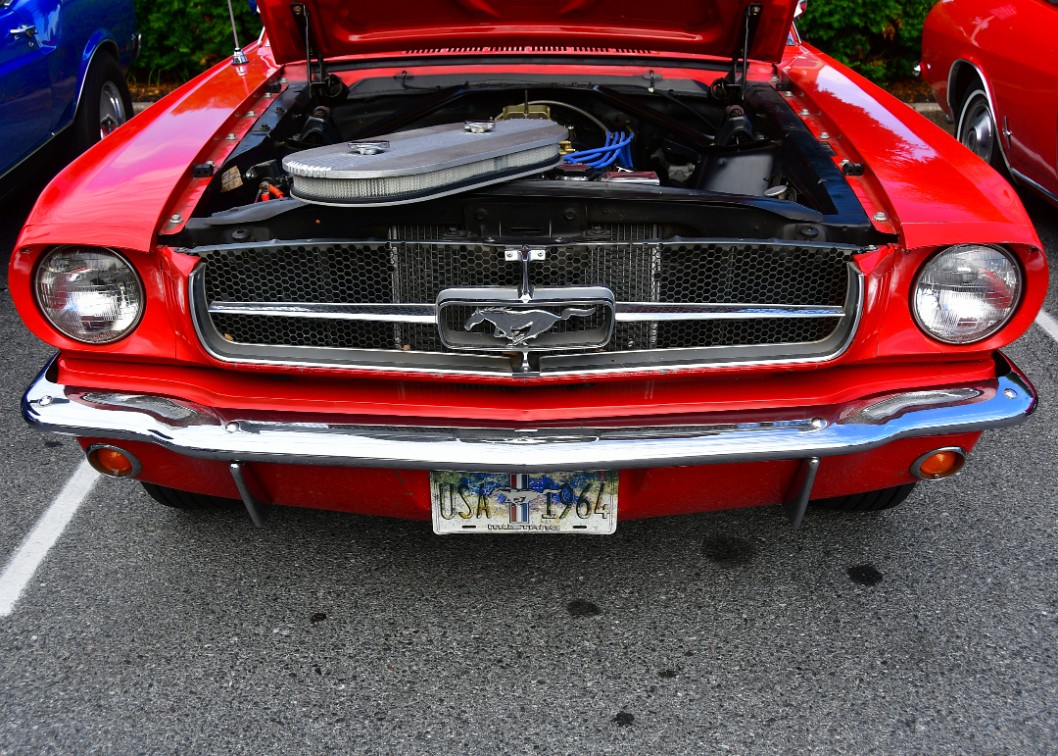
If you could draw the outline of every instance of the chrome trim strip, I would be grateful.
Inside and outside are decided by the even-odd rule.
[[[255,345],[221,341],[211,321],[206,301],[204,279],[205,265],[198,265],[188,278],[188,291],[192,322],[200,344],[209,356],[221,363],[270,365],[289,367],[336,367],[353,372],[388,372],[491,376],[516,379],[523,376],[514,371],[509,357],[467,353],[416,352],[338,348]],[[631,375],[707,367],[740,367],[762,365],[814,364],[832,361],[844,354],[852,343],[862,317],[864,297],[864,277],[854,262],[849,262],[849,286],[843,311],[852,317],[843,319],[837,330],[825,342],[799,342],[794,346],[802,348],[816,344],[818,351],[790,356],[790,344],[643,350],[541,357],[539,376],[584,376],[614,374]],[[240,248],[246,245],[225,245]],[[824,245],[830,248],[842,245]]]
[[[1043,195],[1052,202],[1058,204],[1058,195],[1044,187],[1034,180],[1029,178],[1019,171],[1009,168],[1008,164],[1008,168],[1011,174],[1019,184],[1024,184]]]
[[[835,405],[806,408],[796,416],[787,411],[727,413],[722,422],[708,424],[546,428],[518,427],[506,428],[402,426],[391,423],[355,425],[292,414],[282,421],[245,411],[223,411],[163,396],[82,390],[55,382],[52,362],[38,377],[23,397],[22,411],[26,421],[42,430],[108,440],[124,439],[154,443],[180,454],[213,460],[340,466],[523,473],[543,471],[639,468],[838,456],[869,450],[905,438],[976,432],[1016,424],[1033,412],[1037,400],[1031,383],[997,352],[998,377],[973,385],[875,395]]]
[[[621,302],[620,302],[616,302],[616,321],[621,322],[653,322],[676,321],[821,318],[843,318],[847,315],[843,307],[800,305],[749,304]]]
[[[435,304],[398,304],[370,303],[356,304],[334,303],[234,302],[214,301],[208,305],[208,313],[215,314],[340,320],[351,321],[395,322],[404,323],[436,324]]]
[[[574,246],[580,248],[611,248],[615,246],[654,248],[660,249],[669,247],[718,245],[723,246],[760,246],[772,249],[801,249],[844,250],[854,255],[862,254],[869,249],[861,245],[838,242],[822,242],[717,238],[690,238],[679,241],[621,240],[615,241],[578,241],[571,243],[550,243],[537,245],[542,248]],[[236,252],[248,249],[264,251],[279,250],[293,246],[318,246],[322,243],[309,239],[275,240],[257,242],[241,242],[175,249],[180,253],[195,257],[203,257],[216,252]],[[335,243],[386,248],[392,248],[404,245],[428,245],[432,247],[449,247],[458,248],[470,245],[494,250],[498,253],[511,249],[513,245],[491,242],[470,242],[459,240],[410,240],[390,239],[382,241],[367,241],[352,239],[343,239]]]
[[[208,305],[208,313],[253,316],[427,324],[437,324],[436,306],[432,304],[339,303],[234,302],[214,301]],[[842,318],[847,315],[842,307],[798,305],[690,303],[615,302],[615,318],[617,322],[651,322],[674,321],[821,318]]]
[[[0,180],[6,179],[14,174],[19,169],[28,164],[59,136],[65,134],[72,127],[72,122],[50,134],[45,141],[40,144],[18,162],[10,167],[7,171],[0,173]]]
[[[790,355],[790,344],[772,344],[726,347],[703,347],[683,349],[666,349],[605,353],[596,355],[546,356],[540,359],[541,375],[565,375],[630,374],[707,367],[740,367],[760,365],[811,364],[830,362],[843,355],[852,344],[862,316],[864,293],[863,275],[853,263],[849,263],[850,277],[844,310],[853,316],[843,320],[833,334],[822,342],[798,342],[792,346],[803,349],[815,343],[819,351],[813,354]]]

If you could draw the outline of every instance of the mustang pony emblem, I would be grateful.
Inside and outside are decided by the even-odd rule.
[[[572,317],[587,317],[595,313],[596,307],[581,308],[573,307],[564,308],[559,314],[539,309],[518,309],[499,307],[488,307],[475,310],[464,325],[464,330],[469,331],[485,320],[494,326],[494,337],[507,339],[510,346],[521,346],[551,329],[558,322],[568,320]]]

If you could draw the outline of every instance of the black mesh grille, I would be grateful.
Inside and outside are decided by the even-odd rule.
[[[206,290],[209,301],[347,303],[386,302],[392,300],[392,269],[386,245],[297,245],[217,251],[201,255],[209,262],[206,277]]]
[[[531,263],[531,279],[535,287],[604,286],[613,291],[616,302],[700,303],[843,306],[849,289],[849,248],[757,243],[718,243],[654,244],[633,242],[548,246],[546,259]],[[315,303],[433,303],[442,289],[470,287],[517,287],[521,279],[521,266],[504,259],[505,246],[421,241],[394,241],[373,243],[279,244],[197,250],[204,261],[205,301]],[[299,346],[433,352],[444,351],[435,325],[216,314],[211,319],[219,337],[227,341],[266,346]],[[771,319],[617,323],[608,351],[809,343],[822,341],[842,325],[838,318]],[[443,232],[443,228],[423,227],[409,237]]]
[[[242,343],[272,345],[370,349],[401,349],[400,329],[409,326],[375,322],[268,317],[226,314],[215,314],[212,319],[215,327],[224,340]],[[428,327],[436,333],[436,327]]]
[[[687,245],[667,249],[659,278],[661,302],[767,303],[789,305],[842,305],[846,293],[847,277],[843,264],[846,258],[831,249],[808,248],[778,249],[764,245],[706,246]]]
[[[433,302],[442,289],[461,287],[515,287],[521,282],[521,267],[504,260],[504,248],[475,245],[433,245],[416,243],[396,246],[393,253],[395,269],[400,271],[394,293],[396,302]],[[548,250],[547,259],[532,263],[532,282],[535,287],[586,286],[604,286],[610,288],[618,301],[654,301],[652,293],[657,272],[653,253],[645,247],[624,245],[557,247]]]

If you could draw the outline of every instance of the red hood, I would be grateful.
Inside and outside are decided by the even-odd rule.
[[[590,55],[599,51],[582,48],[615,48],[674,53],[688,53],[729,58],[740,54],[748,6],[760,6],[759,20],[750,45],[750,58],[773,61],[781,59],[797,0],[573,0],[404,0],[400,2],[357,2],[353,0],[302,0],[301,4],[283,0],[257,0],[277,62],[286,63],[305,59],[304,33],[296,9],[303,6],[307,11],[311,32],[319,51],[327,58],[368,53],[467,48],[477,51],[512,52],[509,48],[530,48],[524,52],[570,52]]]

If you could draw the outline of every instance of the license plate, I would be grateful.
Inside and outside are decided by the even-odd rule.
[[[618,471],[566,472],[528,474],[437,472],[430,473],[433,528],[436,534],[466,533],[543,533],[566,534],[612,534],[616,529]]]

